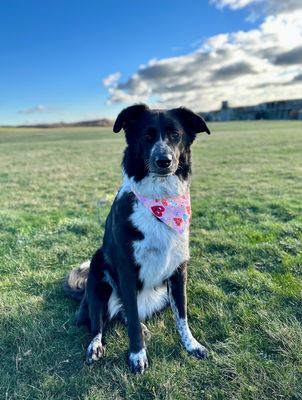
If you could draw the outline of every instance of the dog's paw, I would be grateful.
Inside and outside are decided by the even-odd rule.
[[[208,350],[193,337],[191,337],[190,340],[186,341],[185,344],[185,345],[187,352],[193,356],[202,360],[208,357]]]
[[[182,337],[182,341],[184,345],[185,348],[189,354],[199,359],[204,359],[208,357],[208,350],[202,345],[190,334],[191,335],[185,336],[187,337]]]
[[[86,363],[89,364],[89,365],[103,357],[105,353],[105,347],[103,346],[101,338],[97,335],[91,342],[88,347],[87,349],[86,356]]]
[[[208,351],[205,347],[200,344],[198,346],[189,350],[189,354],[190,354],[199,359],[206,359],[208,356]]]
[[[148,361],[145,348],[136,353],[130,352],[129,355],[128,361],[129,367],[132,373],[139,373],[141,374],[145,372],[145,371],[148,367]]]

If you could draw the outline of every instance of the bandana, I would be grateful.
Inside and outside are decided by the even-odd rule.
[[[191,212],[190,197],[189,192],[183,195],[177,196],[171,198],[153,199],[148,198],[138,194],[132,189],[132,191],[140,202],[152,213],[155,217],[163,222],[171,228],[175,230],[180,234],[184,233],[184,232],[189,225],[191,220]]]

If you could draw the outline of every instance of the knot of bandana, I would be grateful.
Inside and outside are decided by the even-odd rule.
[[[189,192],[183,195],[177,196],[171,198],[151,199],[138,194],[132,189],[131,189],[137,198],[154,216],[163,222],[171,228],[175,230],[180,234],[184,233],[184,232],[189,225],[191,220],[191,212],[190,197]]]

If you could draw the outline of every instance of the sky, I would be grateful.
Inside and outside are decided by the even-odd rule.
[[[113,119],[121,109],[133,103],[144,102],[154,107],[165,108],[185,106],[197,112],[218,109],[224,99],[233,106],[248,105],[271,100],[302,98],[302,0],[101,0],[0,0],[0,125],[30,124],[42,122],[75,121],[107,117]]]

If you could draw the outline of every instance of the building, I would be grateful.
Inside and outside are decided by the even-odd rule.
[[[223,101],[220,110],[213,111],[209,112],[201,113],[207,121],[219,121],[242,120],[257,120],[261,119],[274,120],[281,120],[298,119],[302,120],[302,99],[298,99],[294,100],[284,100],[261,103],[253,106],[233,107],[229,107],[228,101]]]

